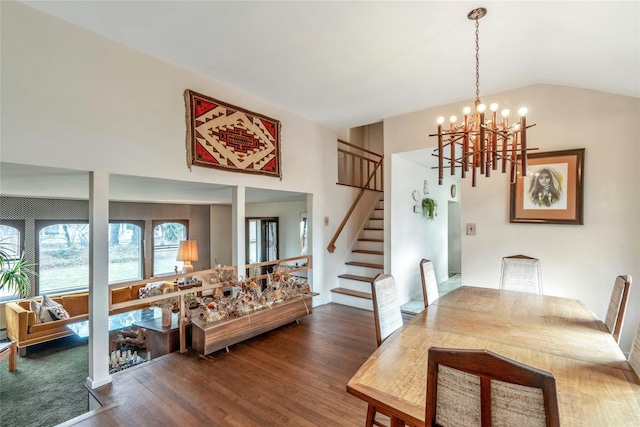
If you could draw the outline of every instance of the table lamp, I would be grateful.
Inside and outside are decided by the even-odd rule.
[[[184,240],[179,242],[179,245],[176,260],[179,261],[183,261],[182,272],[183,274],[192,272],[195,269],[191,263],[193,261],[198,261],[198,257],[197,240]]]

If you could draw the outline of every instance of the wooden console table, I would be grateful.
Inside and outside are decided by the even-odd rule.
[[[291,299],[254,312],[254,313],[240,317],[221,320],[216,322],[208,323],[200,319],[192,319],[192,348],[205,355],[253,337],[297,320],[298,319],[312,313],[312,297],[318,293],[311,293],[304,296]]]

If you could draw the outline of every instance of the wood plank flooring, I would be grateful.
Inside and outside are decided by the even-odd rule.
[[[366,416],[366,403],[346,393],[346,384],[376,347],[373,312],[335,304],[328,304],[314,308],[313,313],[295,322],[231,347],[229,354],[223,350],[207,356],[201,356],[191,349],[185,353],[175,352],[113,375],[113,383],[92,391],[104,407],[69,421],[64,426],[200,426],[364,426]]]

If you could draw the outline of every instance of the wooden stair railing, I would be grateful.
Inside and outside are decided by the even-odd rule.
[[[370,174],[372,169],[377,167],[377,164],[381,163],[383,155],[363,148],[345,141],[338,139],[338,157],[339,167],[338,184],[346,185],[361,188],[365,187],[372,190],[382,191],[383,185],[383,178],[382,169],[380,169],[380,174],[371,184],[371,179],[364,181]],[[362,154],[357,153],[352,150],[359,150]],[[342,148],[343,146],[350,147],[350,149]]]
[[[263,279],[269,276],[266,274],[254,274],[253,269],[265,266],[275,266],[279,264],[289,265],[288,273],[293,273],[308,270],[312,268],[312,259],[311,255],[303,255],[295,257],[287,258],[245,265],[245,279]],[[291,264],[295,262],[293,266]]]
[[[380,158],[376,164],[374,169],[369,175],[368,179],[361,189],[341,223],[326,249],[332,254],[336,249],[335,244],[338,238],[363,195],[365,190],[369,189],[368,186],[371,180],[375,177],[378,170],[382,166],[383,156],[380,156]]]

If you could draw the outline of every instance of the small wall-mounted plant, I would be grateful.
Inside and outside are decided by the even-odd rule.
[[[423,216],[430,220],[433,220],[437,214],[437,203],[434,199],[427,197],[423,198],[421,203]]]

